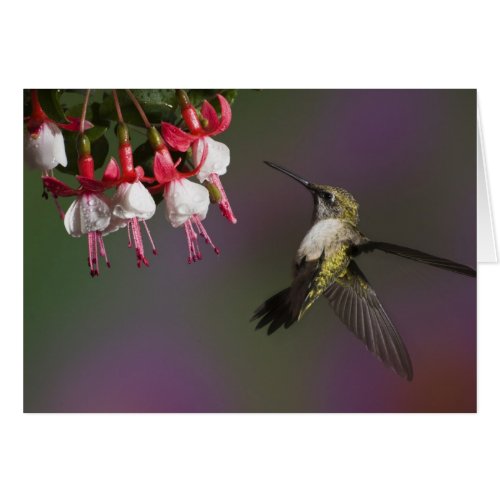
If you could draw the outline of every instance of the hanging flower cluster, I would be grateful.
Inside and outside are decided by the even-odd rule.
[[[219,117],[214,107],[205,99],[199,113],[191,103],[187,92],[176,91],[182,122],[177,125],[164,121],[160,123],[162,134],[151,123],[133,92],[125,91],[144,122],[153,158],[152,175],[146,175],[144,168],[135,164],[129,129],[124,120],[117,92],[112,91],[117,119],[118,161],[111,157],[100,180],[96,179],[92,144],[86,132],[93,125],[85,120],[91,91],[86,92],[80,119],[66,117],[69,123],[57,123],[46,115],[41,107],[36,90],[31,92],[31,115],[26,119],[25,142],[25,162],[29,167],[41,170],[45,196],[50,193],[55,201],[67,232],[74,237],[88,236],[88,263],[91,277],[99,275],[99,257],[110,267],[104,241],[106,235],[126,228],[128,235],[128,246],[134,248],[138,267],[149,265],[143,242],[148,240],[155,256],[157,251],[147,224],[156,211],[155,194],[162,195],[165,217],[174,228],[183,226],[187,237],[189,263],[201,260],[201,254],[198,241],[200,236],[218,255],[219,251],[212,241],[202,223],[207,215],[210,202],[218,204],[223,215],[234,224],[236,220],[219,177],[226,173],[230,160],[229,147],[210,138],[228,129],[231,119],[231,106],[221,94],[216,94],[221,111]],[[61,128],[77,133],[77,187],[72,187],[55,177],[54,170],[58,165],[66,167],[68,163]],[[65,214],[58,203],[60,197],[74,198]],[[171,152],[179,156],[175,162]]]

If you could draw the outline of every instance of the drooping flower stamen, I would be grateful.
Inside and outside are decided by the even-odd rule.
[[[131,231],[130,224],[127,224],[128,243],[128,248],[132,248],[131,233]]]
[[[55,204],[57,212],[58,212],[60,219],[64,221],[65,213],[60,204],[56,196],[52,194],[52,198]]]
[[[218,255],[220,254],[220,251],[213,243],[202,223],[199,215],[193,215],[191,218],[198,230],[198,233],[204,238],[205,242],[213,248],[214,252]]]
[[[152,236],[148,227],[145,220],[142,220],[145,230],[151,245],[153,254],[156,255],[158,254],[157,249],[152,238]]]
[[[91,277],[99,276],[99,270],[98,257],[99,255],[104,258],[108,268],[112,267],[107,256],[101,232],[99,231],[92,231],[88,233],[88,264],[90,268],[90,273]]]
[[[192,223],[189,218],[184,224],[188,245],[188,253],[189,251],[188,263],[190,264],[202,259],[202,255],[198,243],[198,236],[194,230]]]
[[[129,249],[132,245],[130,235],[132,235],[132,241],[133,239],[137,260],[137,267],[140,268],[143,262],[149,268],[149,262],[145,256],[143,243],[142,236],[140,228],[140,221],[135,217],[128,221],[127,226],[129,242]],[[153,254],[156,255],[157,254],[156,249],[150,235],[149,230],[144,220],[143,222],[153,247]]]
[[[111,264],[107,256],[103,239],[102,234],[99,230],[97,233],[96,231],[96,236],[99,246],[100,254],[105,260],[107,267],[110,268]]]
[[[198,236],[201,236],[205,240],[206,244],[209,244],[217,255],[219,255],[220,251],[213,243],[202,223],[198,215],[192,215],[184,224],[184,226],[187,238],[189,255],[188,260],[188,264],[201,260],[202,256],[198,242]]]

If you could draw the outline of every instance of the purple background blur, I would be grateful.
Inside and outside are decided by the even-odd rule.
[[[239,222],[233,227],[212,206],[205,226],[222,252],[218,258],[203,244],[203,261],[188,266],[184,230],[171,228],[163,218],[162,205],[150,225],[160,255],[151,258],[151,268],[138,270],[123,231],[105,239],[113,268],[92,281],[86,265],[86,240],[69,238],[52,204],[42,200],[38,174],[25,172],[25,315],[24,412],[473,412],[476,408],[476,280],[384,254],[367,254],[357,259],[406,343],[414,363],[415,379],[410,384],[379,363],[336,317],[326,301],[320,300],[299,324],[268,337],[248,321],[254,309],[269,296],[288,285],[293,255],[310,222],[312,206],[310,194],[295,182],[262,164],[263,159],[277,162],[314,182],[346,187],[360,203],[360,229],[370,237],[412,247],[476,267],[476,92],[471,90],[362,90],[342,91],[243,90],[234,102],[232,127],[218,139],[231,147],[232,163],[223,181]]]

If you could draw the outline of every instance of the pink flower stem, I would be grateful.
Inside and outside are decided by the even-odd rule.
[[[145,125],[148,129],[152,127],[152,126],[140,104],[135,96],[129,89],[125,89],[126,92],[136,108],[142,119]]]
[[[115,89],[113,89],[112,92],[114,100],[116,110],[118,119],[118,123],[124,123],[123,118],[123,117],[117,93]]]
[[[82,112],[80,126],[80,134],[83,134],[85,130],[85,121],[88,104],[90,95],[90,89],[88,89],[85,96],[84,101],[82,108]]]

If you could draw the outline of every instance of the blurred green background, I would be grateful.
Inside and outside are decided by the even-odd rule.
[[[148,269],[136,269],[133,251],[127,248],[126,231],[116,232],[104,240],[113,267],[92,280],[88,273],[86,240],[68,237],[51,201],[43,201],[39,173],[25,171],[24,182],[24,412],[470,412],[476,409],[476,280],[383,254],[363,255],[358,260],[408,347],[414,364],[415,378],[410,384],[385,367],[341,324],[325,301],[319,301],[299,324],[268,337],[248,322],[255,308],[266,298],[289,284],[293,255],[311,220],[311,195],[298,184],[263,165],[262,160],[276,161],[312,181],[346,187],[360,203],[361,230],[370,237],[410,246],[476,267],[476,92],[471,90],[242,90],[233,104],[233,121],[228,131],[216,138],[231,147],[231,167],[222,179],[239,223],[231,226],[212,205],[204,225],[222,254],[218,257],[203,243],[203,261],[188,266],[184,230],[170,228],[160,207],[149,225],[159,251]],[[62,180],[71,181],[69,176],[57,173]]]

